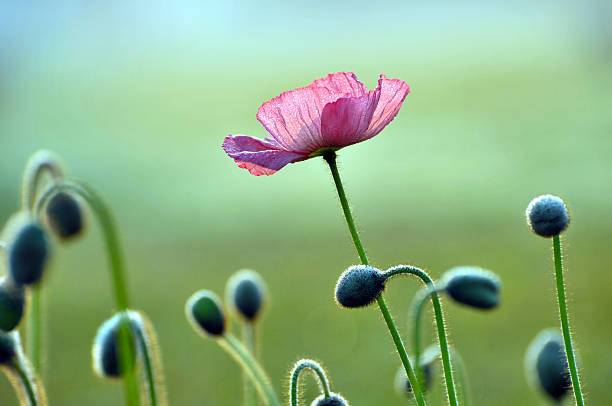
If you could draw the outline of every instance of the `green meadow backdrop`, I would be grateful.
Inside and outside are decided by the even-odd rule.
[[[38,148],[49,148],[62,156],[69,174],[92,183],[113,207],[120,228],[134,307],[147,313],[157,330],[171,405],[238,405],[241,401],[240,369],[213,341],[201,339],[185,321],[183,303],[196,289],[207,288],[223,294],[227,277],[244,266],[258,270],[267,282],[271,296],[261,329],[264,363],[276,387],[285,397],[287,372],[299,357],[319,358],[328,369],[335,388],[355,406],[410,404],[393,393],[392,381],[400,362],[377,309],[342,310],[333,302],[333,289],[339,273],[358,260],[347,231],[329,172],[319,158],[291,165],[271,177],[255,177],[238,168],[220,147],[227,133],[267,136],[254,116],[262,102],[334,71],[353,71],[371,88],[381,73],[407,81],[412,89],[395,121],[376,138],[339,152],[340,169],[367,251],[378,268],[406,262],[427,268],[435,278],[455,265],[479,265],[497,272],[503,280],[503,304],[492,312],[479,312],[444,301],[452,343],[464,355],[476,406],[546,405],[525,381],[523,359],[527,345],[540,329],[558,325],[550,242],[529,233],[522,214],[531,197],[550,192],[566,198],[573,218],[565,237],[570,309],[588,405],[611,404],[612,342],[611,286],[612,198],[612,15],[607,1],[485,2],[340,1],[332,4],[319,0],[295,4],[273,0],[256,2],[64,1],[49,3],[9,1],[0,5],[0,219],[3,223],[18,207],[20,178],[27,157]],[[122,405],[122,385],[97,379],[91,368],[90,346],[97,328],[112,312],[109,275],[97,225],[91,215],[85,237],[69,245],[56,246],[45,283],[47,351],[44,379],[51,406]],[[388,302],[405,338],[408,332],[408,307],[419,282],[402,277],[389,284]],[[17,404],[7,379],[0,379],[0,405]],[[430,393],[431,405],[444,405],[440,378]],[[305,379],[306,401],[315,397],[314,383]],[[427,341],[434,340],[429,322]]]

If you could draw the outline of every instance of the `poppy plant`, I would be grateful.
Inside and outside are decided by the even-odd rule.
[[[261,139],[244,135],[227,135],[222,146],[226,153],[235,160],[239,167],[247,169],[253,175],[271,175],[288,164],[323,155],[327,151],[336,151],[346,146],[358,143],[373,137],[392,121],[398,112],[409,90],[409,86],[402,80],[388,78],[381,74],[376,90],[368,90],[356,77],[354,73],[338,72],[317,80],[305,87],[285,92],[262,105],[258,110],[257,117],[272,138]]]

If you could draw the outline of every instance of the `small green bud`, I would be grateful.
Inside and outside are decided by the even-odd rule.
[[[491,272],[480,268],[469,266],[463,266],[454,268],[448,271],[442,276],[440,284],[450,297],[459,303],[481,309],[491,309],[497,306],[500,301],[500,294],[501,282],[498,276]]]
[[[213,338],[219,338],[225,333],[228,322],[220,300],[216,294],[208,290],[200,290],[192,295],[188,300],[186,304],[185,310],[187,318],[195,330]]]
[[[564,201],[560,197],[548,194],[539,196],[533,199],[529,204],[526,210],[526,216],[528,225],[533,232],[538,235],[544,237],[553,237],[558,235],[566,229],[569,223],[569,216],[567,208]]]
[[[41,280],[48,259],[50,254],[50,245],[44,228],[28,214],[24,213],[17,213],[9,222],[7,226],[8,257],[9,267],[9,273],[14,282],[19,285],[31,285],[35,284]]]
[[[10,365],[17,354],[18,343],[16,337],[17,332],[9,333],[0,331],[0,365]]]
[[[326,398],[324,394],[317,397],[311,404],[311,406],[348,406],[349,404],[342,396],[336,393],[331,392],[330,397]]]
[[[119,357],[120,352],[119,341],[119,337],[120,325],[127,315],[132,337],[131,347],[132,345],[131,358],[124,366],[128,370],[133,370],[135,364],[137,348],[135,341],[134,336],[144,329],[144,324],[140,315],[134,311],[127,311],[116,314],[102,324],[97,333],[94,342],[92,352],[93,366],[94,370],[100,377],[107,378],[117,378],[122,376],[123,374]]]
[[[13,284],[10,278],[5,277],[0,280],[0,331],[7,332],[15,329],[19,324],[23,317],[26,299],[24,287]]]
[[[65,192],[61,192],[54,195],[49,201],[46,206],[46,213],[49,225],[58,237],[65,240],[78,236],[84,228],[84,224],[81,206],[76,198],[70,194]]]
[[[568,363],[561,334],[555,329],[548,329],[539,333],[529,346],[526,355],[525,361],[526,373],[529,381],[532,385],[552,399],[560,402],[563,397],[566,396],[571,389],[571,381],[568,369]]]
[[[266,288],[265,283],[259,274],[254,271],[245,269],[239,271],[230,277],[227,284],[226,291],[226,302],[234,314],[250,322],[254,322],[260,315],[266,300]]]
[[[341,275],[335,287],[335,297],[338,304],[343,307],[350,308],[364,307],[370,304],[376,300],[384,289],[386,280],[384,274],[379,270],[368,265],[354,265],[345,270]]]

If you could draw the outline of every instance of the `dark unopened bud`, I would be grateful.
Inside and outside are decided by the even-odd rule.
[[[75,197],[68,193],[61,192],[54,195],[47,204],[46,208],[46,212],[49,225],[59,238],[66,240],[76,236],[81,233],[84,227],[84,223],[81,206]]]
[[[0,331],[8,332],[16,328],[19,324],[23,316],[26,298],[24,288],[16,285],[9,278],[5,277],[0,280]]]
[[[185,311],[188,319],[196,331],[200,332],[208,336],[215,338],[221,337],[225,332],[227,325],[227,320],[221,302],[216,294],[211,291],[206,290],[202,290],[193,294],[187,301]]]
[[[252,322],[258,318],[265,303],[266,295],[266,289],[264,281],[257,272],[250,270],[241,270],[234,274],[228,281],[226,291],[226,302],[233,312],[233,313],[246,320]]]
[[[527,352],[525,365],[528,378],[531,384],[551,398],[559,402],[571,389],[571,381],[568,369],[568,363],[561,335],[556,329],[550,329],[540,332],[529,346]]]
[[[398,395],[410,398],[414,397],[413,389],[403,366],[397,371],[394,383],[394,387]],[[421,363],[421,367],[424,390],[427,391],[431,386],[433,379],[433,370],[434,366],[433,359],[427,359],[424,357]]]
[[[375,301],[384,289],[386,279],[381,271],[368,265],[356,265],[350,267],[342,273],[336,285],[335,292],[335,297],[338,304],[343,307],[354,308],[366,306]]]
[[[564,202],[560,197],[548,194],[539,196],[533,199],[529,204],[526,210],[526,216],[528,225],[533,232],[538,235],[544,237],[553,237],[558,235],[566,229],[569,223],[569,217],[567,208]]]
[[[110,378],[122,377],[124,370],[131,370],[134,368],[136,356],[136,346],[134,336],[140,330],[144,329],[143,321],[139,314],[133,311],[118,313],[104,322],[98,330],[93,345],[92,354],[94,371],[101,377]],[[127,317],[132,336],[131,347],[132,345],[131,359],[124,363],[120,362],[120,346],[119,337],[121,324],[125,319]]]
[[[17,354],[18,343],[16,340],[16,332],[8,333],[0,331],[0,365],[10,365]]]
[[[500,301],[500,294],[501,282],[498,276],[491,272],[480,268],[468,266],[464,266],[451,269],[444,274],[441,279],[441,285],[452,299],[462,304],[481,309],[490,309],[496,307]]]
[[[27,214],[20,213],[12,219],[7,227],[9,235],[7,239],[8,243],[8,253],[9,271],[12,278],[15,283],[21,285],[31,285],[40,281],[42,277],[50,252],[49,242],[45,231],[42,226]]]
[[[348,406],[349,404],[341,395],[332,392],[329,397],[326,398],[323,394],[319,396],[312,402],[311,406]]]

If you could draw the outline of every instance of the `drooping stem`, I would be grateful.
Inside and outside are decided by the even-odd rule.
[[[576,364],[575,357],[569,324],[563,270],[561,244],[559,235],[553,237],[553,243],[554,259],[556,275],[556,284],[560,317],[565,347],[572,384],[576,402],[578,406],[584,406],[584,402],[578,373]]]
[[[362,263],[369,266],[369,261],[360,239],[346,196],[337,166],[335,151],[328,151],[323,154],[324,160],[328,163],[338,194],[346,222],[354,244]],[[377,299],[378,305],[389,330],[409,380],[414,390],[415,397],[419,406],[424,406],[426,403],[419,385],[416,385],[416,378],[397,328],[394,322],[382,293]]]
[[[325,398],[329,398],[331,390],[329,381],[324,369],[320,364],[313,360],[307,359],[302,359],[296,363],[290,374],[290,406],[298,406],[299,400],[299,381],[301,374],[304,370],[310,370],[317,378],[318,384],[321,391],[324,394]]]
[[[102,232],[109,262],[116,309],[121,312],[129,309],[129,299],[121,249],[116,226],[110,210],[102,198],[90,187],[83,183],[73,182],[57,183],[48,188],[37,201],[34,212],[39,214],[49,199],[57,193],[64,192],[77,194],[86,201],[96,216]],[[129,322],[126,317],[120,326],[119,333],[120,351],[121,355],[120,362],[127,364],[128,360],[132,359],[132,347],[130,343],[133,339],[132,333],[129,327]],[[133,369],[125,368],[124,380],[126,404],[132,406],[138,405],[139,393],[138,386]]]
[[[22,210],[29,211],[33,211],[36,201],[37,192],[44,174],[47,173],[51,176],[52,182],[57,183],[63,179],[64,175],[63,169],[58,157],[54,153],[44,150],[39,150],[30,157],[27,163],[23,174],[21,192],[22,193],[21,202]],[[31,291],[26,333],[26,348],[34,368],[40,374],[44,373],[41,369],[42,365],[42,351],[41,349],[43,340],[42,321],[42,311],[41,286],[35,286]]]
[[[258,359],[256,348],[257,348],[256,339],[255,326],[254,322],[246,321],[242,323],[242,336],[244,344],[257,361]],[[257,404],[257,394],[253,385],[246,372],[243,372],[244,403],[244,406],[253,406]]]
[[[263,369],[244,345],[234,336],[230,333],[225,333],[222,337],[217,340],[217,343],[234,358],[249,376],[256,388],[265,405],[270,406],[280,406],[280,403],[267,375]]]
[[[438,293],[434,290],[430,295],[433,307],[437,330],[438,338],[443,366],[448,399],[451,406],[458,406],[457,399],[452,370],[446,329],[440,299]],[[404,274],[414,275],[423,281],[427,287],[436,289],[434,282],[431,278],[424,270],[410,265],[399,265],[385,270],[385,275],[387,279],[397,275]]]

